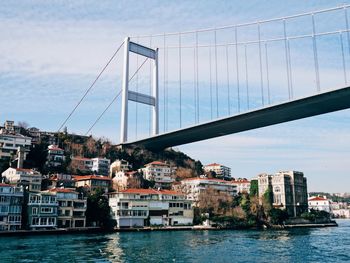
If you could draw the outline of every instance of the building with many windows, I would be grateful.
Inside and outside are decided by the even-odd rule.
[[[231,168],[225,166],[217,163],[213,163],[211,164],[205,165],[204,164],[203,169],[205,173],[214,172],[216,175],[216,177],[227,178],[231,178]]]
[[[174,169],[175,168],[173,168],[167,164],[159,161],[155,161],[145,165],[145,168],[142,169],[143,175],[144,178],[148,180],[156,182],[155,183],[155,187],[157,188],[170,189],[171,185],[174,181],[173,177],[172,176]]]
[[[26,156],[30,150],[32,139],[29,137],[24,136],[19,134],[18,135],[12,134],[0,134],[0,159],[14,159],[17,153],[19,147],[22,147],[24,150],[24,159],[26,159]]]
[[[56,192],[42,191],[40,192],[28,192],[28,203],[27,207],[28,213],[28,226],[31,230],[44,229],[48,229],[57,228],[58,203],[57,201]]]
[[[92,172],[101,175],[108,176],[109,174],[110,164],[110,160],[106,158],[93,158],[91,159],[92,163]]]
[[[178,225],[193,225],[193,216],[192,201],[186,199],[184,194],[175,191],[147,189],[127,189],[125,190],[109,194],[109,204],[111,208],[113,216],[117,223],[117,228],[122,228],[141,227],[155,225],[171,226]]]
[[[110,177],[113,178],[117,172],[126,172],[130,170],[131,168],[131,166],[128,161],[121,159],[123,160],[117,160],[113,162],[110,166]]]
[[[77,172],[84,173],[91,173],[93,164],[92,160],[88,158],[82,157],[74,157],[71,159],[71,163],[70,166],[74,173],[79,173]]]
[[[48,146],[47,165],[49,167],[61,167],[64,161],[65,161],[64,150],[60,148],[56,145],[52,145]]]
[[[329,213],[333,213],[332,212],[331,200],[330,200],[325,196],[313,196],[309,198],[308,199],[308,204],[309,210],[314,209],[312,210],[325,211]]]
[[[40,191],[41,189],[42,177],[41,173],[37,171],[32,169],[14,168],[9,168],[2,173],[3,181],[3,182],[11,184],[15,184],[18,186],[22,186],[26,189],[24,190],[33,191]]]
[[[275,174],[276,175],[260,174],[258,178],[259,196],[263,196],[266,191],[271,190],[273,194],[273,205],[275,208],[284,209],[288,212],[289,215],[294,217],[299,216],[304,212],[308,211],[307,185],[307,181],[302,172],[292,171],[282,171]]]
[[[87,200],[81,195],[77,192],[73,190],[69,189],[59,188],[54,188],[49,191],[55,193],[56,193],[57,200],[58,204],[58,209],[57,226],[60,228],[71,228],[86,227],[86,217],[85,213],[87,208]]]
[[[250,181],[244,178],[239,178],[239,179],[231,181],[232,184],[236,186],[238,194],[239,193],[249,193],[250,191]]]
[[[7,231],[18,230],[21,228],[22,216],[23,190],[23,188],[21,187],[12,186],[7,184],[0,184],[0,231]]]
[[[108,192],[112,185],[111,186],[112,183],[110,178],[106,176],[96,175],[88,175],[86,176],[74,176],[75,182],[76,187],[83,187],[89,191],[94,191],[99,188],[101,188],[104,192]]]

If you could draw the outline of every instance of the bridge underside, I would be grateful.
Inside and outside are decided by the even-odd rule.
[[[272,125],[314,116],[350,108],[350,86],[344,88],[325,92],[304,98],[271,106],[224,118],[219,119],[201,124],[170,132],[140,140],[123,144],[120,146],[140,146],[154,151],[164,149],[168,147],[176,146],[231,134]]]

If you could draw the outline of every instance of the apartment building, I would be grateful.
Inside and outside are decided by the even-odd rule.
[[[109,174],[110,164],[110,160],[106,158],[93,158],[91,159],[92,163],[92,172],[93,172],[100,175],[108,176]]]
[[[75,181],[75,185],[78,189],[78,187],[83,187],[89,191],[94,191],[99,188],[100,188],[106,193],[111,189],[112,183],[110,178],[106,176],[92,175],[88,175],[86,176],[74,176]]]
[[[32,169],[14,168],[9,168],[2,173],[3,181],[3,182],[11,184],[14,184],[18,186],[23,186],[25,190],[32,191],[40,191],[41,189],[42,177],[41,173],[37,171]]]
[[[192,201],[186,199],[184,194],[175,191],[167,190],[141,189],[127,189],[125,190],[109,194],[109,204],[111,208],[113,216],[117,223],[117,228],[144,227],[154,225],[170,226],[179,225],[193,225],[193,216]]]
[[[28,214],[28,225],[31,230],[46,229],[50,229],[57,228],[58,203],[57,201],[56,192],[42,191],[40,192],[28,192],[28,204],[27,208]]]
[[[250,181],[244,178],[239,178],[239,179],[231,181],[231,184],[235,185],[237,189],[237,192],[240,193],[249,193],[250,191]]]
[[[0,231],[7,231],[18,230],[21,228],[22,216],[23,192],[23,188],[0,183]]]
[[[117,160],[113,162],[110,166],[110,174],[109,174],[111,178],[113,178],[117,172],[126,172],[130,170],[131,168],[131,166],[128,161],[121,159],[123,160]]]
[[[46,163],[48,167],[61,167],[63,163],[65,160],[64,150],[60,148],[56,145],[49,145],[48,148],[47,163]]]
[[[140,174],[136,171],[128,171],[124,172],[122,171],[118,171],[120,172],[116,172],[115,175],[112,180],[113,189],[118,190],[116,191],[124,190],[128,188],[140,188],[141,186]]]
[[[332,212],[331,200],[330,200],[325,196],[313,196],[309,198],[308,199],[308,206],[309,210],[314,209],[312,210],[325,211],[329,213],[333,213]]]
[[[27,155],[30,150],[32,139],[29,137],[24,136],[20,134],[0,134],[0,159],[12,159],[16,156],[17,152],[20,147],[24,149],[24,158],[25,160]]]
[[[155,188],[170,189],[171,185],[174,181],[173,177],[172,177],[174,169],[174,168],[167,164],[159,161],[155,161],[145,165],[145,167],[141,169],[143,173],[144,178],[148,180],[156,182],[155,183]]]
[[[92,171],[92,169],[93,163],[91,159],[82,157],[73,157],[71,160],[71,167],[74,173],[79,173],[77,172],[86,173],[91,173]]]
[[[231,168],[228,167],[217,163],[211,163],[213,164],[204,165],[203,168],[204,172],[207,173],[211,172],[215,172],[216,176],[216,177],[227,178],[231,178]]]
[[[85,215],[87,207],[87,202],[86,198],[84,198],[77,192],[71,189],[58,188],[54,188],[49,191],[55,193],[56,193],[57,203],[58,201],[58,207],[57,226],[60,228],[71,228],[86,227],[86,215]]]

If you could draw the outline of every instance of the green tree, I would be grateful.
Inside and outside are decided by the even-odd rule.
[[[275,208],[272,208],[269,212],[269,214],[270,222],[275,225],[283,225],[283,224],[288,217],[289,217],[287,212],[288,211]]]
[[[253,180],[255,179],[251,180],[250,187],[250,196],[255,196],[257,197],[259,195],[258,190],[258,180]]]

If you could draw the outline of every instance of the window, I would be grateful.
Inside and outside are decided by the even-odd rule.
[[[49,207],[42,207],[41,209],[41,213],[53,213],[53,208]]]
[[[38,213],[38,208],[37,207],[33,207],[32,210],[32,215],[37,215]]]

